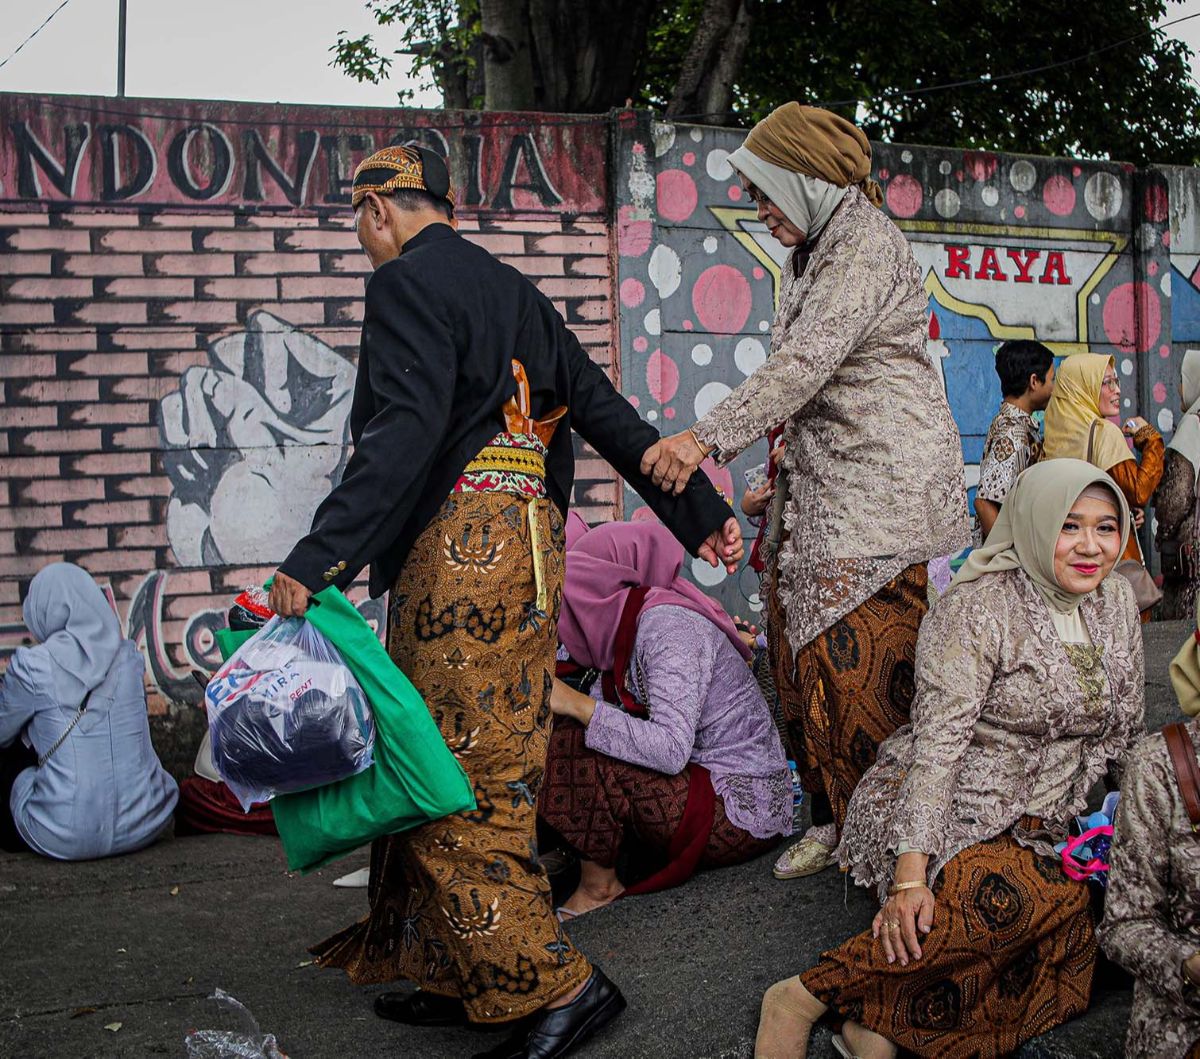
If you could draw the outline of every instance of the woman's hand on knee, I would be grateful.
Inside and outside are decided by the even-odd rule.
[[[920,938],[932,930],[935,903],[932,891],[927,886],[902,891],[890,897],[875,917],[872,927],[873,936],[881,942],[888,964],[898,961],[906,967],[910,960],[919,960],[922,955]]]

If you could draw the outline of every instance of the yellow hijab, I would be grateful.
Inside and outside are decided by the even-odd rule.
[[[1171,682],[1183,713],[1190,716],[1200,716],[1200,607],[1198,607],[1197,622],[1198,627],[1196,632],[1188,637],[1169,666],[1169,673]]]
[[[1044,460],[1063,458],[1088,460],[1089,441],[1091,437],[1091,462],[1105,472],[1118,463],[1133,458],[1120,428],[1100,415],[1099,398],[1104,375],[1108,368],[1114,366],[1114,357],[1105,354],[1080,353],[1066,357],[1057,369],[1052,396],[1045,414]],[[1098,423],[1093,434],[1092,423]]]
[[[1065,591],[1058,583],[1054,573],[1054,552],[1064,521],[1081,494],[1092,485],[1102,485],[1112,492],[1122,530],[1120,555],[1124,552],[1130,530],[1130,517],[1127,503],[1116,483],[1104,472],[1084,461],[1066,458],[1035,464],[1019,475],[1007,495],[985,545],[974,550],[952,581],[946,593],[989,574],[1020,568],[1030,577],[1038,593],[1052,610],[1064,615],[1074,612],[1084,596]]]

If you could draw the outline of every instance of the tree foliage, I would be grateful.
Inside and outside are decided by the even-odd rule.
[[[683,121],[748,125],[790,98],[829,106],[862,124],[872,138],[891,141],[1184,164],[1200,162],[1200,94],[1190,74],[1188,48],[1151,27],[1179,12],[1179,0],[1042,0],[741,0],[678,0],[668,6],[630,0],[367,0],[396,51],[382,51],[371,38],[339,38],[333,61],[350,75],[376,81],[389,75],[394,55],[405,55],[444,90],[447,105],[596,113],[631,100]]]

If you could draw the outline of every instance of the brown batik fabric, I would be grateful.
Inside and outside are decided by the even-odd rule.
[[[321,965],[341,967],[359,984],[408,979],[432,993],[463,998],[472,1022],[500,1022],[523,1017],[573,989],[590,975],[589,961],[574,947],[553,915],[549,885],[536,846],[536,801],[543,776],[551,719],[550,700],[564,565],[565,523],[550,500],[536,500],[543,571],[551,604],[548,612],[538,610],[528,510],[531,501],[500,492],[453,493],[416,543],[390,595],[389,653],[423,696],[446,741],[473,781],[477,808],[373,843],[368,917],[315,948]]]
[[[1010,1054],[1022,1043],[1080,1014],[1087,1009],[1098,948],[1087,887],[1064,876],[1060,864],[1019,845],[1010,835],[1003,836],[962,849],[947,865],[934,884],[935,908],[932,932],[922,939],[922,957],[905,967],[898,962],[888,965],[881,943],[867,930],[821,956],[817,965],[800,976],[804,986],[842,1018],[861,1024],[915,1055],[954,1059],[981,1059]]]
[[[635,841],[640,865],[660,865],[683,817],[689,794],[689,773],[669,775],[613,758],[587,747],[584,727],[577,722],[561,718],[554,725],[547,761],[546,780],[539,795],[538,812],[580,855],[605,867],[613,867],[626,840]],[[701,868],[723,867],[742,863],[778,846],[779,835],[761,840],[727,820],[722,798],[717,795],[712,829],[700,862]]]
[[[927,573],[924,563],[909,568],[794,654],[787,638],[777,591],[770,591],[768,630],[775,660],[776,681],[786,721],[789,749],[798,765],[804,789],[811,794],[825,792],[840,831],[850,797],[862,776],[874,762],[879,744],[908,721],[913,698],[917,633],[927,607]]]

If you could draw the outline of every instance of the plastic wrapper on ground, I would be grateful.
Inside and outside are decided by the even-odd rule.
[[[193,1030],[185,1036],[186,1059],[289,1059],[279,1047],[273,1035],[262,1033],[256,1021],[247,1008],[235,998],[218,988],[210,998],[226,1013],[223,1021],[237,1022],[240,1028],[236,1030],[214,1029]]]

